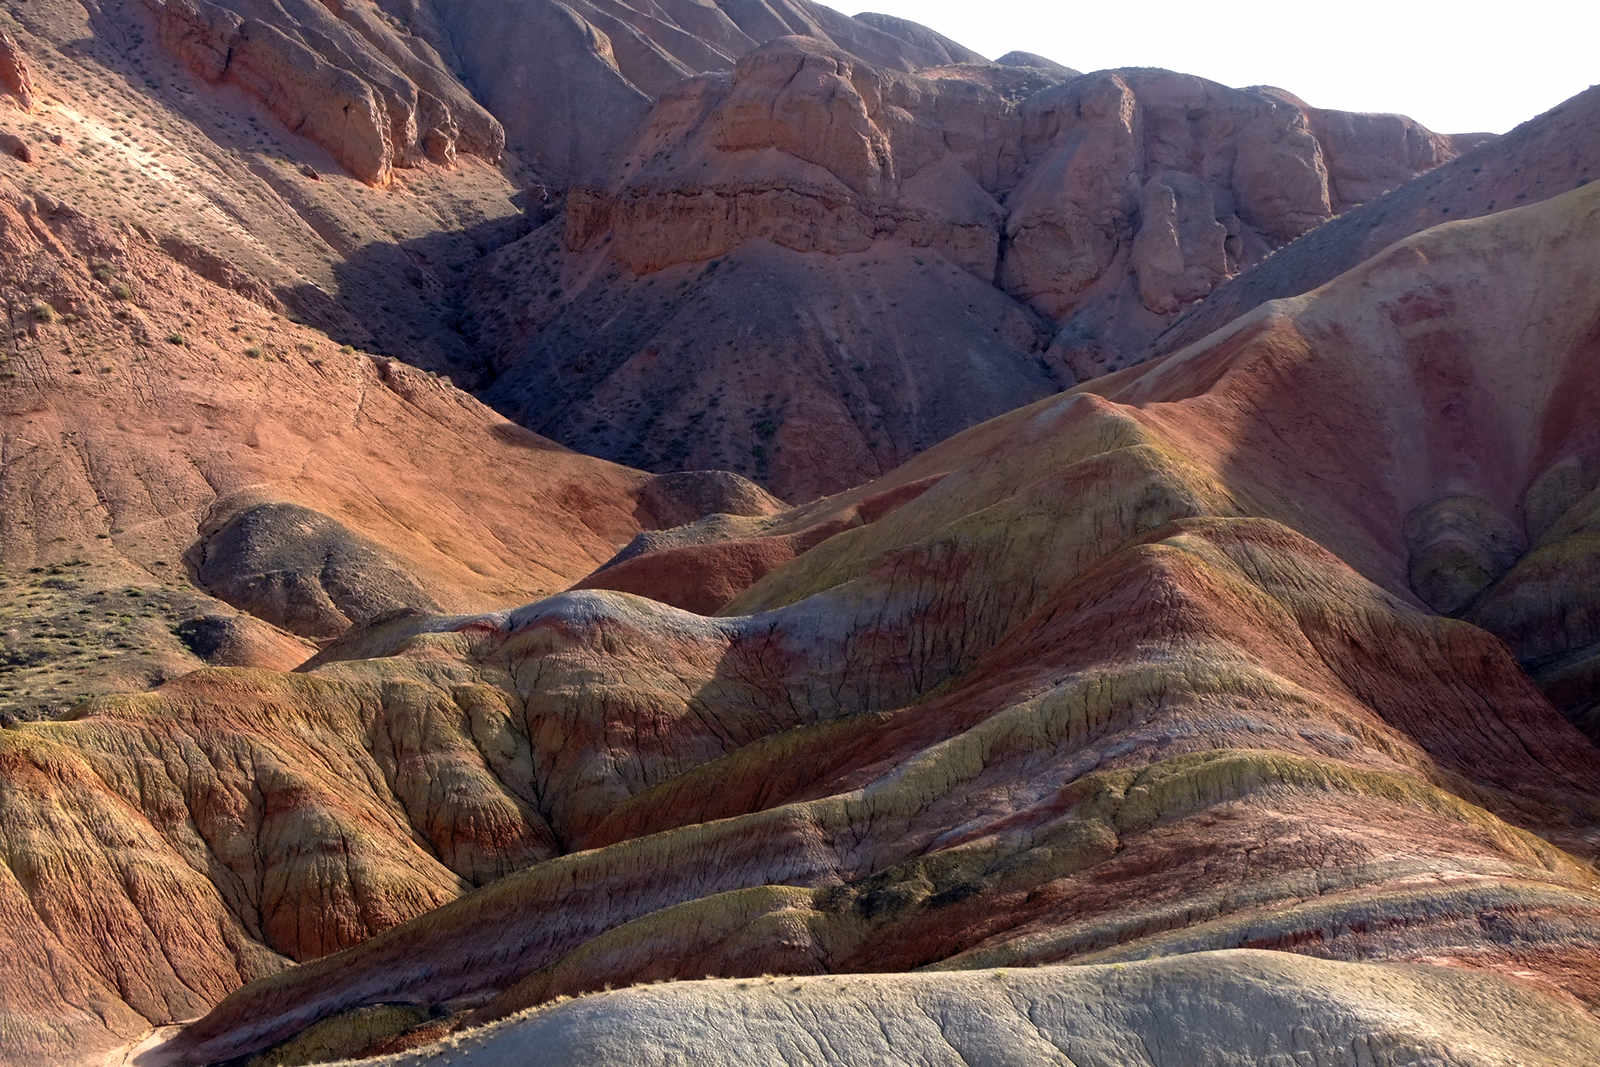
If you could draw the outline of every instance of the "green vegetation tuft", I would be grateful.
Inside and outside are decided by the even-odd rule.
[[[379,1004],[357,1008],[315,1023],[290,1040],[249,1060],[249,1067],[292,1067],[360,1056],[383,1041],[396,1037],[429,1021],[429,1012],[413,1005]]]

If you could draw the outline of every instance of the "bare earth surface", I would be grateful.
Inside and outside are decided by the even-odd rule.
[[[994,63],[920,25],[792,0],[645,3],[445,0],[38,0],[0,12],[0,1062],[174,1065],[354,1062],[1508,1064],[1589,1062],[1600,1043],[1600,232],[1592,90],[1499,140],[1435,134],[1402,117],[1325,112],[1277,88],[1234,89],[1164,70],[1078,71],[1020,52]]]
[[[1555,1004],[1595,1004],[1595,799],[1600,761],[1491,634],[1428,611],[1416,586],[1435,544],[1407,532],[1442,496],[1478,500],[1473,515],[1525,515],[1534,496],[1562,530],[1590,490],[1548,473],[1595,454],[1593,255],[1600,203],[1585,189],[1540,206],[1429,231],[1302,300],[1270,306],[1201,346],[975,428],[865,489],[745,527],[761,538],[837,521],[844,529],[768,572],[711,618],[621,593],[571,592],[504,615],[396,618],[331,648],[307,674],[203,670],[145,696],[94,701],[70,720],[8,730],[10,780],[36,783],[11,797],[7,831],[30,892],[14,898],[12,936],[52,939],[51,987],[9,978],[15,1010],[54,1020],[49,1041],[89,1046],[218,1004],[164,1050],[186,1063],[232,1058],[291,1039],[381,1049],[380,1006],[409,1005],[391,1031],[486,1020],[608,983],[744,974],[951,969],[1136,959],[1235,947],[1286,949],[1341,960],[1412,960],[1488,973],[1462,992],[1482,1013],[1508,980]],[[1421,422],[1395,415],[1394,396],[1451,397],[1469,380],[1492,383]],[[1500,360],[1509,334],[1541,341],[1514,373]],[[1515,614],[1534,627],[1546,604],[1532,597]],[[1235,1036],[1241,1058],[1259,1055],[1251,1030]]]

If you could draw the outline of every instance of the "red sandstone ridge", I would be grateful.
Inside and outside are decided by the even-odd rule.
[[[489,400],[524,423],[585,450],[640,465],[722,466],[748,473],[788,498],[812,497],[882,471],[966,425],[1113,365],[1144,346],[1184,308],[1353,202],[1452,157],[1452,143],[1403,118],[1312,111],[1278,91],[1236,90],[1168,71],[1134,70],[1079,76],[1036,67],[954,64],[908,72],[884,69],[810,37],[781,37],[744,56],[730,73],[703,74],[665,91],[600,186],[574,185],[562,215],[492,260],[474,299],[481,340],[496,353]],[[692,382],[733,383],[748,372],[756,389],[717,397],[716,424],[687,425],[711,403]],[[965,358],[926,362],[931,337],[957,338]],[[873,288],[889,289],[887,310],[875,304]],[[980,369],[985,386],[965,381],[967,367]],[[828,312],[818,331],[808,321],[819,306]]]
[[[32,79],[28,63],[16,39],[8,33],[0,32],[0,86],[25,111],[33,107],[33,90]]]
[[[12,714],[64,709],[96,689],[141,688],[223,654],[228,662],[254,647],[267,656],[249,664],[291,668],[315,650],[288,635],[326,641],[351,625],[403,609],[462,608],[516,602],[566,586],[605,560],[642,529],[682,524],[712,510],[762,515],[778,505],[739,478],[709,473],[660,478],[573,453],[509,423],[441,379],[392,361],[345,349],[176,263],[148,240],[22,193],[0,179],[0,272],[15,331],[0,350],[0,561],[7,583],[1,711]],[[257,620],[244,630],[196,642],[173,630],[188,621],[237,612]]]

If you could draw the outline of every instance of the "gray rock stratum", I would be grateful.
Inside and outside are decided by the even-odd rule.
[[[521,1067],[535,1048],[546,1064],[629,1063],[644,1067],[688,1063],[713,1067],[914,1063],[940,1067],[1049,1064],[1076,1067],[1174,1067],[1273,1063],[1386,1067],[1429,1063],[1455,1067],[1567,1066],[1584,1062],[1600,1044],[1600,1023],[1575,1005],[1558,1003],[1505,979],[1428,966],[1338,963],[1263,951],[1234,950],[1200,953],[1139,963],[968,972],[706,981],[601,994],[535,1011],[413,1053],[377,1061],[387,1067],[462,1060],[478,1067]],[[1519,1020],[1515,1028],[1499,1025],[1508,1016]]]

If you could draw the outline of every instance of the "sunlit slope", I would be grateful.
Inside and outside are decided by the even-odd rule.
[[[1594,454],[1594,391],[1581,374],[1595,342],[1594,261],[1600,194],[1582,190],[1538,207],[1429,231],[1302,300],[1272,306],[1190,351],[974,428],[877,483],[765,523],[755,537],[800,532],[905,484],[922,489],[772,570],[712,619],[619,593],[570,593],[510,614],[394,625],[361,644],[362,663],[329,663],[311,676],[466,669],[507,695],[514,735],[526,739],[529,796],[562,852],[340,953],[242,988],[172,1047],[199,1061],[265,1047],[364,1004],[415,1002],[484,1019],[602,984],[699,975],[962,968],[1263,946],[1351,960],[1414,959],[1496,971],[1596,1002],[1594,829],[1600,770],[1591,745],[1551,706],[1496,636],[1430,608],[1442,591],[1471,597],[1484,514],[1525,529],[1528,492],[1565,511],[1546,474]]]

